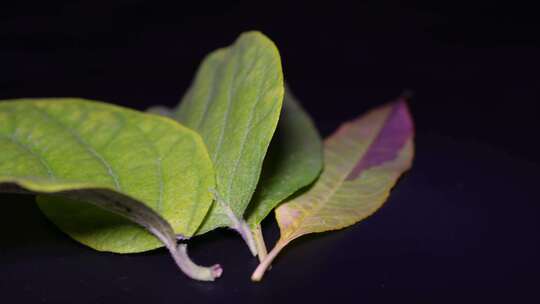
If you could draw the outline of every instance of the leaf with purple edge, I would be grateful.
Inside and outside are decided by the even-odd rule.
[[[301,195],[279,206],[276,210],[276,217],[280,228],[281,236],[274,248],[256,269],[251,279],[258,282],[275,257],[288,243],[305,234],[341,229],[364,219],[381,207],[388,197],[390,191],[401,175],[411,167],[414,151],[413,138],[414,134],[413,123],[406,103],[403,99],[399,100],[376,109],[357,119],[343,125],[331,136],[324,141],[324,169],[316,183]]]

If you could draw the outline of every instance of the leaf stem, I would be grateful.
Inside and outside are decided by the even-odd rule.
[[[203,281],[213,281],[221,276],[223,270],[219,264],[216,264],[209,267],[206,267],[195,264],[189,257],[187,251],[187,244],[178,244],[175,235],[168,229],[159,229],[158,226],[151,226],[146,228],[159,239],[166,246],[177,265],[181,269],[184,274],[193,279]]]
[[[257,256],[257,251],[256,244],[248,224],[243,220],[238,220],[237,218],[237,221],[232,228],[238,232],[244,240],[253,256]]]
[[[253,256],[257,256],[257,251],[256,244],[250,229],[246,221],[236,216],[232,209],[230,207],[222,198],[216,190],[212,189],[210,190],[213,194],[215,199],[220,205],[225,212],[227,216],[230,220],[231,224],[230,228],[238,232],[244,240]]]
[[[259,265],[253,273],[251,277],[251,280],[257,282],[261,280],[264,274],[271,264],[274,259],[283,248],[287,245],[288,241],[286,241],[280,240],[268,254],[265,258]]]
[[[199,266],[193,262],[189,257],[187,251],[187,244],[180,244],[174,248],[169,248],[169,250],[174,259],[176,263],[185,274],[191,278],[196,280],[205,281],[214,281],[215,279],[220,277],[223,271],[220,265],[218,264],[208,267]]]
[[[255,227],[251,228],[257,251],[257,254],[260,262],[262,263],[262,262],[266,257],[268,253],[267,250],[262,232],[262,230],[260,224],[257,224]]]

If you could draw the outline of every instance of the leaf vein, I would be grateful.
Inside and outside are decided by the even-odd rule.
[[[150,140],[146,133],[135,123],[130,123],[130,125],[134,126],[136,130],[138,130],[142,135],[142,136],[157,158],[156,164],[157,170],[157,175],[159,183],[158,198],[156,204],[156,211],[162,212],[163,205],[164,183],[163,171],[162,158],[154,142],[155,141]]]
[[[38,160],[41,165],[45,168],[50,178],[54,179],[56,178],[54,173],[47,160],[43,156],[39,154],[27,144],[22,142],[13,136],[8,136],[2,135],[0,136],[9,140],[15,144],[19,147],[24,151],[31,155]]]
[[[80,145],[96,159],[101,163],[106,170],[108,174],[113,180],[116,189],[121,190],[119,178],[105,158],[101,155],[88,144],[80,135],[76,133],[68,126],[44,110],[39,108],[32,104],[28,104],[38,113],[41,114],[44,118],[60,127],[61,129],[66,130],[79,145]]]
[[[213,154],[212,157],[213,162],[215,163],[216,159],[219,154],[219,152],[223,143],[224,134],[228,124],[229,123],[230,109],[232,105],[232,100],[233,100],[232,96],[234,95],[233,92],[236,93],[236,88],[234,85],[235,79],[236,79],[239,68],[238,67],[237,61],[233,60],[234,66],[233,72],[233,76],[231,82],[231,88],[228,92],[227,106],[226,109],[223,127],[220,132],[220,134],[218,138],[218,142],[215,149]]]
[[[238,156],[235,161],[235,163],[232,169],[227,189],[227,193],[229,194],[232,188],[233,183],[235,175],[239,165],[247,140],[252,129],[251,127],[254,116],[255,111],[261,99],[262,94],[260,92],[264,83],[262,80],[258,91],[257,98],[252,109],[251,108],[250,116],[248,122],[248,127],[244,133],[244,137],[242,139],[240,147],[240,152]]]

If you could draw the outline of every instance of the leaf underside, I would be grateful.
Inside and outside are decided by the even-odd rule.
[[[277,254],[291,241],[305,234],[340,229],[362,220],[375,212],[387,199],[390,191],[401,175],[410,168],[414,152],[413,143],[413,123],[405,101],[400,100],[374,110],[356,120],[345,124],[324,142],[324,168],[317,182],[303,194],[279,206],[275,213],[280,228],[281,236],[274,248],[254,272],[252,279],[258,281]]]
[[[63,99],[20,100],[0,102],[0,181],[20,184],[24,188],[41,193],[53,193],[66,190],[103,189],[108,193],[115,192],[129,197],[158,214],[171,225],[173,233],[189,236],[193,235],[206,215],[212,199],[208,189],[214,187],[212,164],[200,138],[196,133],[168,119],[97,102],[68,98]],[[38,197],[38,204],[48,218],[74,239],[97,250],[124,253],[146,251],[163,245],[144,229],[130,220],[97,207],[90,200],[92,196],[79,195],[43,195]],[[92,191],[85,190],[86,195]]]
[[[258,32],[249,32],[241,35],[234,44],[226,48],[218,49],[207,56],[202,63],[190,88],[184,97],[174,115],[178,121],[200,133],[207,147],[216,171],[216,190],[224,204],[213,204],[208,216],[197,233],[201,234],[219,227],[228,226],[233,228],[235,224],[230,217],[230,210],[240,220],[249,203],[258,182],[263,160],[279,119],[284,91],[280,57],[277,48],[267,37]]]
[[[177,231],[191,236],[202,221],[211,203],[211,197],[207,189],[214,186],[213,167],[201,138],[194,132],[171,120],[102,103],[79,99],[23,99],[0,102],[0,191],[46,194],[47,200],[41,201],[40,206],[60,228],[79,241],[90,246],[127,252],[146,250],[157,247],[160,241],[166,246],[179,268],[188,276],[197,280],[212,281],[222,274],[221,266],[202,267],[195,264],[188,258],[186,245],[176,243]],[[88,213],[95,208],[101,208],[115,215],[105,214],[108,220],[117,216],[118,222],[132,225],[133,229],[123,230],[124,234],[115,234],[113,240],[103,237],[103,231],[110,234],[110,230],[84,231],[70,229],[78,226],[73,222],[83,213],[86,220],[99,213]],[[158,240],[147,238],[148,242],[134,245],[128,241],[118,242],[119,238],[132,240],[150,233]],[[178,203],[185,205],[190,216],[178,213]],[[186,169],[188,174],[184,177],[178,175],[177,169]],[[175,196],[189,190],[189,195],[180,200]],[[70,208],[76,205],[65,205],[69,200],[82,208]],[[95,217],[95,222],[100,224],[100,217]],[[71,218],[65,216],[64,212],[71,213]],[[118,226],[113,226],[112,231],[117,232]],[[122,217],[134,222],[128,224]]]

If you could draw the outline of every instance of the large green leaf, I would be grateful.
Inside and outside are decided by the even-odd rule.
[[[164,243],[182,269],[190,276],[199,279],[212,279],[221,272],[217,269],[194,269],[187,258],[184,247],[176,248],[176,233],[188,237],[194,234],[203,220],[212,202],[212,197],[208,190],[214,187],[214,174],[211,161],[201,138],[194,132],[169,119],[101,103],[77,99],[23,99],[0,102],[0,184],[3,190],[16,189],[57,195],[40,199],[40,207],[50,219],[73,238],[95,249],[119,252],[137,252],[151,249],[161,246],[157,239]],[[153,233],[153,237],[133,221]],[[114,212],[110,214],[102,209]]]
[[[319,175],[323,164],[322,141],[318,132],[308,113],[306,113],[292,93],[290,89],[286,87],[282,111],[277,128],[264,161],[259,183],[246,212],[246,218],[252,230],[258,249],[259,258],[264,258],[266,251],[260,228],[260,222],[281,202],[303,187],[314,181]],[[166,116],[174,116],[168,108],[161,106],[149,108],[150,112]]]
[[[214,204],[207,218],[197,233],[201,234],[218,227],[228,226],[241,232],[245,223],[241,220],[256,187],[265,155],[278,121],[284,92],[282,71],[279,53],[273,42],[259,32],[249,32],[241,35],[232,46],[215,51],[208,55],[202,63],[190,88],[183,99],[175,114],[176,118],[185,125],[199,132],[207,146],[215,167],[217,187],[216,198],[218,204]]]
[[[262,262],[253,274],[252,279],[258,281],[277,254],[291,241],[305,234],[339,229],[353,224],[369,216],[382,206],[401,174],[410,168],[413,156],[413,124],[406,103],[401,100],[370,112],[361,118],[346,124],[325,141],[324,148],[325,165],[320,177],[311,188],[299,196],[279,206],[276,210],[276,217],[282,234],[274,248]]]

